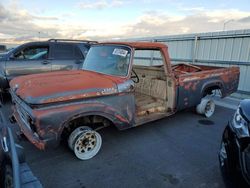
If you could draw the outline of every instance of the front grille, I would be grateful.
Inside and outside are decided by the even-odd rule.
[[[19,114],[20,118],[25,125],[27,127],[31,130],[30,126],[31,118],[29,114],[24,110],[20,104],[22,103],[21,99],[12,91],[9,93],[11,93],[13,104],[14,104],[18,114]]]
[[[35,125],[32,124],[32,119],[28,112],[26,112],[24,108],[23,108],[21,104],[24,104],[21,98],[19,98],[11,89],[10,92],[12,97],[12,101],[15,106],[16,109],[22,122],[23,122],[25,126],[34,132],[37,132],[36,129]]]
[[[23,110],[19,105],[19,104],[16,103],[16,109],[21,119],[26,126],[30,129],[32,129],[30,127],[30,123],[29,123],[31,119],[28,113]]]
[[[12,97],[12,101],[15,105],[16,103],[19,104],[23,101],[11,90],[10,89],[11,99]]]

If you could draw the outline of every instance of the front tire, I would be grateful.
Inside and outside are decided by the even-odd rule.
[[[73,146],[75,140],[78,135],[82,133],[93,129],[89,128],[91,127],[85,126],[81,126],[77,128],[72,132],[71,133],[68,138],[68,145],[71,150],[75,149],[74,148],[74,144]]]
[[[93,158],[99,151],[101,147],[102,143],[102,139],[101,135],[97,132],[86,126],[81,126],[83,127],[79,127],[72,132],[69,137],[68,142],[69,146],[74,152],[74,153],[78,159],[83,160],[87,160]]]
[[[249,187],[243,177],[239,167],[237,165],[237,160],[236,154],[230,144],[223,141],[222,140],[219,154],[219,163],[222,176],[226,187],[231,188],[238,187],[245,188],[249,188]]]

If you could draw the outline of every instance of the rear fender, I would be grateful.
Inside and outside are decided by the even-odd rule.
[[[200,99],[204,97],[209,93],[207,92],[211,89],[212,90],[214,90],[213,88],[222,90],[221,91],[222,96],[224,96],[225,95],[223,82],[219,80],[211,80],[206,82],[205,82],[202,87],[201,89],[200,98]]]

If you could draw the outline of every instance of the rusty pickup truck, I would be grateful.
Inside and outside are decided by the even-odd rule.
[[[237,90],[239,79],[239,68],[235,67],[225,68],[186,64],[179,64],[171,65],[167,46],[161,43],[141,42],[109,42],[92,45],[81,70],[64,71],[23,76],[17,77],[10,82],[10,91],[14,106],[12,121],[17,121],[22,131],[29,141],[39,149],[43,149],[58,145],[64,139],[69,147],[79,159],[84,160],[94,157],[101,148],[102,140],[99,130],[110,125],[116,126],[119,130],[123,130],[140,125],[172,115],[178,111],[188,108],[197,106],[197,111],[209,117],[214,113],[214,103],[210,96],[214,90],[219,90],[222,98],[229,95]]]

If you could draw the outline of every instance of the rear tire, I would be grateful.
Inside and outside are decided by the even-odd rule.
[[[215,105],[214,101],[210,98],[204,97],[206,98],[202,98],[201,102],[196,107],[196,112],[199,114],[201,114],[208,118],[210,117],[214,114],[215,110]]]

